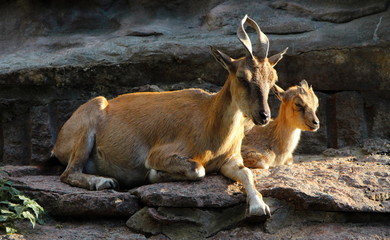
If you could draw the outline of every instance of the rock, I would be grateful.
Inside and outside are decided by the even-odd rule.
[[[322,223],[321,222],[308,223],[298,226],[293,226],[282,230],[274,234],[264,233],[261,228],[257,226],[247,227],[240,227],[230,230],[222,231],[208,239],[215,240],[230,240],[241,239],[252,240],[265,239],[269,240],[290,239],[297,239],[308,240],[312,239],[325,240],[354,239],[385,239],[389,236],[390,232],[388,225],[385,223],[331,223]]]
[[[88,219],[81,219],[79,218],[75,219],[67,218],[66,220],[62,219],[58,219],[46,218],[45,223],[41,225],[37,224],[33,229],[29,223],[25,222],[18,224],[17,226],[20,231],[18,235],[20,238],[15,239],[43,240],[75,240],[96,239],[119,240],[131,239],[134,240],[143,240],[150,239],[143,235],[132,232],[125,225],[125,220],[119,218],[101,219],[92,218]],[[6,239],[4,235],[0,235],[0,239]],[[9,239],[14,239],[12,234]]]
[[[290,86],[302,79],[306,79],[313,87],[316,91],[349,91],[353,90],[360,91],[377,91],[382,90],[386,91],[390,90],[390,82],[388,79],[389,73],[385,71],[379,71],[375,69],[382,69],[384,65],[389,65],[390,49],[379,46],[369,46],[362,48],[349,48],[325,46],[318,44],[318,49],[314,51],[304,51],[299,54],[294,54],[289,51],[287,56],[277,65],[276,69],[278,70],[280,85],[284,87]],[[308,40],[303,40],[295,42],[295,51],[305,46],[297,47],[296,45],[304,45],[309,43],[316,45],[316,39],[322,39],[324,32],[316,32],[317,36],[307,36]],[[339,41],[329,36],[328,42]],[[336,29],[326,29],[330,32]],[[357,26],[349,26],[356,29]],[[375,24],[373,20],[372,24]]]
[[[367,136],[365,121],[364,104],[362,96],[356,92],[342,92],[334,94],[335,102],[336,119],[337,131],[337,147],[353,146],[360,145],[362,142],[364,137]]]
[[[331,148],[327,148],[329,149],[324,150],[322,154],[325,156],[332,157],[338,157],[342,156],[344,157],[349,156],[353,156],[353,150],[349,147],[344,147],[346,148],[337,149]]]
[[[377,138],[373,139],[366,139],[363,144],[362,150],[367,154],[383,154],[390,155],[390,141],[386,139],[382,139]]]
[[[388,92],[384,92],[380,94],[376,93],[368,92],[363,92],[363,96],[365,104],[365,109],[367,121],[368,134],[370,138],[376,138],[390,139],[390,128],[387,126],[390,121],[390,113],[389,108],[390,104],[390,100]]]
[[[274,11],[264,2],[243,1],[239,2],[231,1],[225,1],[210,10],[208,14],[205,17],[205,22],[203,26],[210,30],[222,30],[225,34],[236,35],[237,25],[230,24],[233,22],[239,22],[242,17],[246,14],[255,20],[256,22],[261,23],[261,30],[267,34],[293,34],[302,33],[315,30],[315,26],[316,24],[305,18],[295,16],[283,11]],[[263,14],[259,14],[260,11]]]
[[[275,1],[269,5],[273,7],[278,9],[282,9],[296,13],[300,15],[311,16],[312,19],[319,21],[327,21],[335,23],[340,23],[350,21],[364,16],[369,15],[376,13],[385,11],[387,8],[387,1],[384,0],[380,1],[345,1],[343,2],[325,1],[295,0],[293,1]]]
[[[171,207],[227,207],[235,205],[245,201],[245,197],[242,191],[242,187],[236,183],[234,183],[230,180],[221,176],[211,175],[197,182],[174,182],[160,183],[142,186],[135,189],[132,193],[138,196],[143,204],[148,206]]]
[[[28,175],[20,177],[9,177],[10,180],[14,182],[14,187],[20,190],[30,197],[36,200],[50,215],[57,216],[102,216],[109,217],[130,216],[136,212],[139,208],[138,198],[125,192],[118,192],[113,190],[93,191],[86,190],[81,188],[73,187],[67,184],[60,182],[59,176]]]
[[[294,164],[291,166],[280,166],[270,170],[253,170],[255,177],[257,187],[263,195],[287,201],[294,204],[297,208],[323,211],[366,212],[390,213],[390,204],[389,197],[390,187],[389,176],[390,168],[388,156],[375,155],[356,159],[352,157],[336,158],[325,161],[317,161]]]
[[[239,223],[245,218],[245,204],[241,204],[233,207],[221,209],[208,209],[210,210],[191,208],[172,208],[160,207],[156,209],[146,207],[136,213],[127,221],[126,225],[135,232],[142,232],[146,234],[157,234],[162,233],[171,239],[203,239],[212,235],[223,229],[230,227]]]
[[[50,158],[51,151],[54,144],[57,129],[53,129],[54,125],[51,123],[53,116],[50,110],[52,110],[52,106],[47,105],[45,106],[36,106],[31,108],[31,160],[35,163],[45,161]]]
[[[11,100],[13,101],[8,101],[4,104],[0,104],[0,110],[2,114],[1,131],[2,135],[0,140],[2,147],[0,159],[6,164],[21,164],[26,165],[30,163],[31,148],[30,144],[29,127],[30,112],[24,101]]]
[[[73,100],[63,100],[61,101],[56,101],[53,103],[54,107],[55,115],[56,119],[55,123],[56,133],[57,135],[58,133],[63,125],[71,116],[76,109],[81,105],[87,101]],[[56,134],[55,138],[57,138]]]
[[[263,195],[292,203],[296,208],[323,211],[336,211],[375,212],[386,213],[390,212],[390,202],[388,197],[390,192],[390,183],[388,179],[390,168],[388,156],[373,155],[373,156],[356,158],[350,157],[341,157],[328,160],[324,158],[316,161],[299,163],[291,166],[281,166],[268,170],[253,169],[257,187]],[[182,207],[228,207],[245,201],[245,197],[241,192],[241,187],[220,176],[210,176],[198,182],[163,183],[143,186],[135,190],[135,194],[140,197],[141,202],[147,206]]]
[[[132,91],[137,92],[161,92],[165,90],[163,90],[157,86],[155,85],[150,85],[149,84],[142,86],[133,88]]]
[[[46,170],[53,170],[51,169],[47,169],[43,167],[39,166],[34,166],[30,165],[26,166],[6,165],[1,167],[0,168],[0,173],[3,174],[2,177],[20,177],[34,175],[53,175],[53,172]]]

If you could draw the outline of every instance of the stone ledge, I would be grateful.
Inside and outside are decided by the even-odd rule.
[[[253,170],[257,187],[264,196],[274,198],[285,201],[300,209],[308,210],[354,212],[390,213],[390,183],[388,178],[390,171],[389,156],[374,155],[363,157],[335,157],[331,158],[319,157],[306,157],[312,161],[286,166],[282,166],[267,170]],[[50,214],[70,216],[75,215],[130,216],[140,208],[139,200],[144,206],[153,207],[205,208],[226,208],[236,206],[246,202],[245,192],[242,186],[219,175],[211,175],[199,182],[175,182],[146,185],[131,190],[130,193],[111,190],[97,191],[90,191],[70,186],[61,182],[58,176],[29,175],[18,177],[22,173],[33,173],[38,170],[30,166],[14,167],[13,173],[9,178],[15,182],[15,186],[37,200]],[[4,167],[10,174],[12,167]]]
[[[57,216],[110,216],[114,217],[125,216],[132,216],[139,208],[138,198],[125,192],[119,192],[111,190],[96,191],[92,191],[70,186],[59,181],[59,176],[48,176],[38,175],[36,176],[10,177],[8,178],[14,182],[14,186],[41,204],[50,215]]]

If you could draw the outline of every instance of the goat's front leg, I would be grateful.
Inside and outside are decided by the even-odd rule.
[[[244,186],[246,190],[247,194],[247,201],[249,204],[249,215],[254,216],[263,216],[270,217],[271,215],[270,209],[268,205],[264,202],[261,194],[257,190],[255,186],[253,176],[251,170],[244,166],[242,158],[238,158],[230,160],[223,165],[220,170],[223,175],[233,180],[241,182]]]
[[[191,180],[198,180],[202,179],[205,175],[205,168],[199,163],[191,159],[180,154],[175,154],[171,152],[172,146],[170,145],[162,145],[152,149],[145,163],[145,166],[150,169],[148,178],[151,183],[164,182],[174,181]]]

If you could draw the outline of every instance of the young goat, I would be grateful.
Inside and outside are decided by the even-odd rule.
[[[316,131],[319,127],[319,120],[315,113],[318,106],[318,99],[312,88],[307,83],[304,79],[299,86],[294,86],[285,91],[276,85],[273,89],[278,98],[281,100],[281,104],[278,116],[266,126],[255,126],[245,137],[242,144],[242,154],[244,161],[244,165],[248,167],[268,169],[270,167],[293,163],[293,153],[300,139],[301,130],[306,131]]]
[[[264,202],[260,193],[256,190],[251,171],[243,165],[241,154],[241,143],[244,136],[244,127],[250,120],[259,125],[269,123],[270,110],[267,102],[269,91],[274,85],[278,77],[273,67],[282,57],[286,50],[267,59],[269,46],[268,39],[253,20],[245,16],[242,20],[237,32],[238,37],[246,49],[246,56],[239,59],[233,59],[216,49],[211,47],[212,55],[230,73],[221,91],[214,95],[199,89],[190,89],[170,92],[125,94],[108,101],[103,97],[97,97],[79,107],[64,125],[59,134],[52,153],[67,167],[61,176],[62,181],[71,185],[94,190],[117,187],[118,183],[126,188],[151,182],[186,180],[198,180],[204,177],[206,172],[218,171],[228,178],[242,182],[247,192],[249,207],[249,214],[259,216],[271,214],[269,208]],[[255,56],[252,52],[252,46],[244,27],[245,22],[257,31],[260,52]]]

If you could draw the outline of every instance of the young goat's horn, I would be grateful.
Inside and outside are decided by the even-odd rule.
[[[241,24],[238,29],[237,31],[237,35],[239,39],[243,44],[247,51],[247,56],[249,56],[253,59],[252,45],[250,39],[245,30],[244,25],[246,23],[256,30],[258,38],[257,53],[258,57],[262,58],[266,58],[268,54],[269,48],[269,42],[268,38],[261,30],[257,24],[254,20],[245,15],[243,19],[241,20]]]

